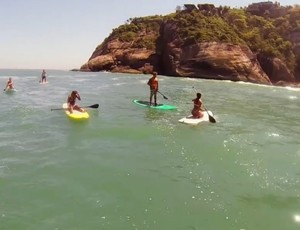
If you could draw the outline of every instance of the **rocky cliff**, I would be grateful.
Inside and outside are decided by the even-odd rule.
[[[89,60],[81,67],[80,71],[105,71],[135,73],[150,73],[154,70],[163,75],[179,77],[186,77],[229,80],[236,81],[243,81],[264,84],[295,84],[299,78],[293,76],[297,72],[290,69],[283,59],[279,58],[284,56],[267,55],[268,53],[252,47],[247,44],[241,37],[238,31],[231,32],[231,26],[226,22],[222,22],[221,27],[215,28],[211,25],[214,21],[204,24],[203,20],[207,20],[208,16],[198,13],[184,11],[168,17],[155,16],[151,17],[133,19],[127,24],[121,26],[113,31],[107,39],[100,45],[96,49]],[[218,31],[220,37],[207,38],[207,30],[203,36],[199,31],[193,32],[191,37],[190,31],[184,30],[192,23],[200,28],[204,26],[212,28],[214,37]],[[298,39],[295,32],[288,39],[293,42],[295,51],[298,51]],[[188,21],[198,17],[202,20],[190,22]],[[226,21],[220,15],[218,20]],[[221,29],[226,31],[222,33],[217,30]],[[206,39],[202,39],[205,35]],[[185,28],[183,24],[187,25]]]

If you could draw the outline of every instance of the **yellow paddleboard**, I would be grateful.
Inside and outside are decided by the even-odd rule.
[[[89,113],[88,115],[87,111],[81,112],[77,110],[73,110],[73,113],[70,113],[70,111],[68,109],[67,103],[64,103],[62,106],[64,110],[66,115],[70,118],[74,120],[85,120],[89,118]]]

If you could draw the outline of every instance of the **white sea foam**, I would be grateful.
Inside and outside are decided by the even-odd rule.
[[[300,92],[300,88],[290,87],[291,86],[288,86],[284,87],[284,88],[291,91],[295,91]]]
[[[300,215],[299,214],[295,214],[293,217],[294,221],[298,223],[300,223]]]
[[[289,96],[289,99],[295,100],[299,98],[296,96]]]
[[[279,137],[280,135],[277,133],[268,133],[268,136],[272,137],[271,136],[275,137]]]

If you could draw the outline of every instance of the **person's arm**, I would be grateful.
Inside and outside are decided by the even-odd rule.
[[[81,98],[78,92],[77,91],[76,97],[79,99],[77,100],[81,100]]]
[[[6,88],[10,88],[8,87],[13,88],[13,82],[11,81],[12,82],[8,82]]]
[[[4,90],[5,92],[8,88],[8,83],[9,85],[8,81]]]
[[[200,110],[204,111],[206,109],[204,109],[202,100],[200,98],[200,107],[199,105]]]

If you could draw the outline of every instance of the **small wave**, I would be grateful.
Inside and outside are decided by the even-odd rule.
[[[140,83],[146,84],[148,80],[139,80]]]
[[[270,138],[272,136],[273,137],[277,137],[281,136],[277,133],[269,133],[267,134]]]
[[[182,81],[191,82],[199,82],[204,81],[207,79],[197,78],[181,78],[178,80]]]
[[[285,86],[287,87],[282,87],[284,88],[291,91],[295,91],[300,92],[300,88],[291,87],[289,86]]]
[[[117,86],[126,85],[128,83],[122,82],[118,83],[113,84],[113,86]]]
[[[294,100],[298,99],[298,97],[296,96],[289,96],[289,99]]]
[[[300,215],[299,214],[295,214],[293,217],[294,221],[298,223],[300,223]]]
[[[85,82],[89,80],[85,79],[81,79],[76,78],[72,79],[72,81],[77,82]]]

